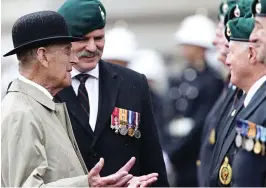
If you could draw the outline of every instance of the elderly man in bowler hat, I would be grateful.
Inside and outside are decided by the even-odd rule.
[[[72,42],[72,48],[78,55],[79,60],[73,67],[71,74],[72,82],[72,86],[65,89],[57,94],[57,100],[66,102],[75,136],[81,153],[87,168],[91,169],[101,157],[105,158],[105,167],[100,174],[105,176],[115,172],[127,161],[133,156],[136,158],[136,163],[132,168],[130,172],[134,177],[128,183],[135,180],[150,180],[152,186],[169,186],[166,173],[164,161],[152,110],[149,88],[146,77],[140,74],[121,66],[105,62],[101,58],[103,53],[105,42],[105,35],[106,13],[105,9],[101,2],[97,0],[67,0],[58,11],[66,20],[71,36],[82,37],[82,41]]]
[[[13,26],[12,33],[13,42],[15,48],[3,56],[16,54],[19,61],[19,65],[20,77],[12,82],[2,103],[1,108],[1,127],[2,131],[1,136],[1,164],[1,176],[2,186],[7,187],[35,187],[46,186],[57,187],[61,186],[68,187],[86,187],[90,186],[97,187],[109,186],[120,187],[133,178],[129,175],[127,169],[130,169],[134,163],[134,159],[130,161],[116,173],[106,177],[100,177],[99,173],[103,167],[104,163],[103,158],[88,172],[76,143],[65,104],[55,103],[53,100],[55,95],[62,89],[71,85],[70,71],[72,70],[72,64],[77,63],[77,58],[71,50],[71,42],[81,40],[81,38],[69,36],[67,26],[63,17],[58,13],[51,11],[42,11],[26,15],[18,19]],[[131,186],[136,186],[140,185],[140,180],[132,182]],[[150,182],[144,181],[143,185]]]

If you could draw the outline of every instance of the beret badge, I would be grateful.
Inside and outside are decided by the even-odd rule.
[[[259,14],[261,13],[261,7],[262,9],[261,5],[260,0],[258,0],[258,3],[256,5],[256,13]]]

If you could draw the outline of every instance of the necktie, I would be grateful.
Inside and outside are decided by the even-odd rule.
[[[90,107],[88,93],[86,89],[85,84],[86,80],[91,76],[87,74],[80,74],[76,76],[76,80],[77,78],[80,82],[80,84],[78,90],[78,94],[77,96],[78,100],[80,103],[84,111],[85,111],[89,118],[90,116]]]

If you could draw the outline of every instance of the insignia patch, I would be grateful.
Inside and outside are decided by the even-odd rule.
[[[256,13],[259,14],[261,13],[261,9],[262,7],[260,1],[261,0],[258,0],[258,3],[256,5]]]
[[[236,7],[234,11],[234,16],[236,17],[240,17],[240,10],[238,5],[236,5]]]
[[[105,20],[105,15],[100,6],[99,5],[99,9],[103,20]]]
[[[226,3],[224,3],[222,7],[222,10],[224,14],[227,12],[228,8],[228,4]]]
[[[219,173],[219,177],[220,181],[223,185],[227,185],[231,182],[232,176],[232,169],[229,163],[229,161],[228,157],[225,157],[224,161],[221,167],[220,168]]]

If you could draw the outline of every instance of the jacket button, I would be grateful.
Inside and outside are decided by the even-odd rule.
[[[96,157],[97,155],[94,151],[92,154],[93,157]]]
[[[201,161],[199,160],[197,160],[196,163],[197,166],[200,166],[201,165]]]

